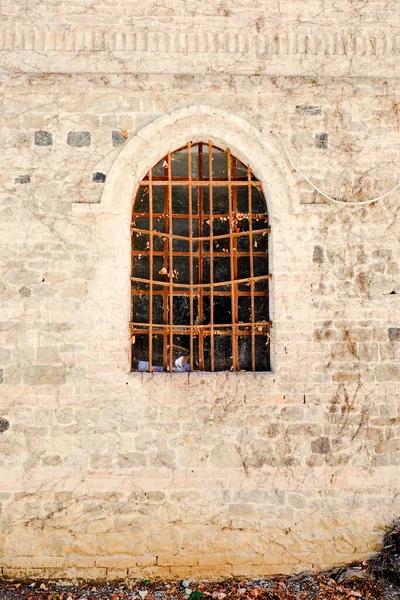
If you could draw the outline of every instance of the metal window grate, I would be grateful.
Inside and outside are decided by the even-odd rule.
[[[141,182],[134,202],[132,222],[132,271],[131,275],[132,309],[131,331],[133,371],[270,371],[270,344],[268,240],[269,233],[268,216],[261,184],[247,167],[232,155],[228,149],[224,151],[208,143],[189,144],[169,154],[147,173]]]

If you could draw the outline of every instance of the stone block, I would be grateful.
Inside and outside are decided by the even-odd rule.
[[[172,567],[166,567],[157,566],[153,567],[137,567],[128,569],[128,575],[129,579],[137,579],[141,580],[146,579],[164,579],[168,580],[171,579],[171,573]],[[181,570],[179,571],[185,570],[181,567],[177,568]]]
[[[137,566],[136,557],[132,556],[131,557],[121,556],[107,556],[102,557],[94,557],[95,567],[105,567],[108,569],[123,570],[127,573],[127,568],[133,568]],[[155,566],[156,561],[149,557],[149,561],[145,566]]]
[[[153,503],[158,503],[165,502],[166,498],[167,498],[165,493],[160,491],[150,491],[146,493],[146,498],[148,502]]]
[[[43,555],[44,556],[32,557],[2,557],[0,560],[3,567],[8,568],[23,568],[26,566],[31,569],[45,569],[47,570],[55,568],[62,568],[64,565],[64,558],[62,557],[49,556]]]
[[[61,492],[56,492],[55,495],[55,500],[60,503],[71,502],[73,498],[73,494],[72,492],[68,492],[65,491]]]
[[[171,469],[176,469],[176,456],[174,450],[162,449],[151,453],[149,459],[150,463],[160,468]]]
[[[220,468],[230,468],[239,467],[243,465],[243,461],[240,455],[236,446],[232,444],[228,443],[224,443],[216,446],[211,450],[211,460],[212,464]]]
[[[11,351],[8,349],[4,348],[0,348],[0,364],[1,364],[5,365],[9,363],[11,358]]]
[[[306,507],[307,506],[307,502],[306,497],[300,494],[295,494],[293,493],[288,495],[288,502],[289,506],[294,508],[297,509],[302,509]]]
[[[302,421],[304,417],[304,411],[303,407],[299,406],[289,406],[282,408],[279,415],[279,419],[286,421]]]
[[[76,579],[82,579],[86,581],[91,581],[95,582],[100,580],[101,581],[105,581],[107,577],[107,572],[106,568],[90,567],[81,567],[77,566],[77,567],[69,569],[67,578],[75,580]]]
[[[171,554],[172,555],[177,554],[180,548],[181,540],[181,534],[178,528],[169,526],[161,530],[148,532],[146,539],[147,548],[151,555]]]
[[[400,348],[397,344],[393,344],[391,341],[386,343],[382,343],[379,345],[380,357],[383,362],[385,361],[396,360],[400,357]]]
[[[34,141],[35,145],[40,146],[52,146],[53,144],[53,137],[51,132],[43,131],[36,131],[34,135]]]
[[[382,382],[400,381],[400,366],[396,364],[383,364],[376,367],[376,377],[377,381]]]
[[[23,286],[19,289],[19,293],[21,297],[30,297],[31,293],[31,290],[25,286]]]
[[[107,580],[110,581],[126,581],[128,578],[128,569],[114,568],[107,568]]]
[[[197,556],[191,555],[181,554],[175,555],[171,555],[162,555],[158,556],[157,564],[160,566],[167,566],[172,567],[170,566],[186,567],[195,566],[198,564],[198,560]]]
[[[321,115],[322,111],[321,106],[309,105],[296,105],[296,111],[297,113],[311,116],[316,116]]]
[[[338,372],[340,373],[334,373],[332,376],[332,380],[339,383],[352,382],[357,382],[361,380],[360,373]]]
[[[58,455],[51,455],[43,458],[42,461],[43,466],[47,466],[56,467],[60,466],[62,464],[62,460],[60,456]]]
[[[92,181],[98,183],[104,183],[106,180],[106,174],[99,172],[95,172],[97,173],[93,173],[92,177]]]
[[[91,142],[91,133],[88,131],[69,131],[67,138],[67,144],[72,147],[86,147],[90,146]]]
[[[4,566],[2,569],[2,575],[4,579],[21,580],[32,579],[30,580],[44,579],[44,580],[48,579],[49,575],[57,577],[58,569],[51,570],[30,568],[28,564],[23,565],[25,566],[19,567],[10,567]]]
[[[322,433],[322,429],[321,425],[313,423],[303,423],[301,424],[289,425],[286,430],[287,435],[292,436],[300,436],[309,438],[310,437],[314,437]]]
[[[4,418],[0,418],[0,433],[2,433],[8,430],[10,425],[8,420]]]
[[[316,263],[322,264],[324,261],[324,251],[322,247],[320,246],[314,246],[313,255],[313,262]]]
[[[157,561],[155,556],[153,556],[150,554],[143,554],[145,555],[136,556],[134,557],[136,566],[139,567],[152,567],[157,565]]]
[[[400,326],[399,328],[395,327],[390,327],[388,330],[388,336],[390,341],[400,341]]]
[[[145,467],[147,463],[146,457],[144,454],[137,452],[131,452],[126,454],[120,454],[118,457],[118,467],[123,469],[130,468]]]
[[[239,564],[233,564],[231,567],[231,571],[232,577],[237,578],[245,578],[256,579],[260,578],[263,574],[263,565]]]
[[[37,348],[36,353],[36,359],[39,364],[50,364],[60,362],[60,358],[57,346],[42,346]]]
[[[24,367],[23,372],[23,378],[24,384],[37,386],[38,385],[61,385],[65,383],[67,371],[65,366],[39,365],[34,365],[30,366]]]
[[[20,175],[16,177],[15,176],[14,182],[18,184],[26,184],[31,183],[31,176],[28,174],[23,174],[25,175]]]
[[[202,448],[191,446],[187,446],[178,449],[178,463],[183,466],[188,467],[204,467],[207,463],[208,455],[208,451]]]
[[[190,567],[190,576],[196,579],[209,578],[210,576],[215,579],[233,577],[233,570],[231,565],[220,565],[214,566],[214,564],[211,568],[208,566],[196,566]],[[184,567],[171,567],[171,576],[181,578],[181,575],[184,576],[185,571]]]
[[[254,514],[254,507],[250,504],[230,504],[229,507],[229,514],[235,517],[251,518]]]
[[[98,566],[105,566],[103,565],[96,565],[96,561],[95,557],[91,556],[83,556],[80,554],[68,554],[64,559],[64,568],[72,568],[77,566],[78,564],[80,568],[90,568]]]
[[[226,558],[224,554],[208,553],[210,554],[199,554],[197,558],[198,562],[198,565],[203,567],[208,566],[226,565],[228,561],[227,562]]]
[[[112,132],[112,143],[114,147],[116,147],[124,143],[128,137],[128,135],[126,131],[122,130],[120,131],[115,130],[113,131]]]
[[[330,452],[330,441],[328,437],[321,437],[311,441],[311,450],[313,453],[320,454],[326,454]]]
[[[329,137],[328,133],[324,132],[325,133],[319,133],[315,134],[315,146],[320,149],[327,149],[328,147],[328,137]]]

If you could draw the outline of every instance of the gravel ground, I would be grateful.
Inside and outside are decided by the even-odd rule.
[[[400,600],[400,587],[390,582],[373,580],[361,567],[335,570],[317,575],[304,573],[296,576],[254,580],[229,580],[222,582],[198,582],[193,580],[169,582],[151,582],[147,580],[133,583],[119,583],[107,584],[85,583],[74,585],[64,582],[0,581],[0,600],[166,600],[228,600],[232,599],[251,600],[350,600]]]

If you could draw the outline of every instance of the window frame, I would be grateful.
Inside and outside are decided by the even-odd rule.
[[[250,166],[246,167],[247,179],[234,178],[230,169],[234,161],[241,162],[231,155],[229,148],[223,150],[211,142],[189,142],[188,144],[168,153],[160,162],[166,161],[167,165],[163,176],[153,178],[153,171],[157,165],[153,166],[139,183],[132,207],[132,222],[135,215],[135,202],[143,186],[149,186],[149,272],[149,297],[153,298],[154,286],[159,284],[151,275],[154,271],[153,267],[154,251],[154,236],[167,237],[168,251],[171,266],[165,275],[168,279],[167,286],[169,291],[171,322],[159,324],[153,323],[153,302],[149,301],[148,337],[151,341],[155,332],[159,333],[160,329],[168,329],[169,348],[174,348],[173,336],[178,330],[173,320],[173,305],[174,287],[188,287],[191,306],[190,311],[190,327],[183,327],[190,335],[190,347],[189,352],[191,373],[204,373],[221,372],[214,366],[214,348],[215,336],[224,326],[220,323],[215,325],[213,316],[215,288],[222,285],[231,287],[232,307],[238,300],[238,284],[251,281],[252,290],[248,293],[251,300],[251,321],[247,323],[237,322],[237,310],[232,309],[232,318],[229,324],[232,341],[233,361],[231,369],[223,369],[223,372],[246,373],[271,372],[270,331],[272,324],[271,320],[258,322],[254,318],[254,285],[257,278],[254,274],[254,256],[253,243],[249,243],[250,276],[242,279],[234,276],[237,266],[237,254],[234,250],[234,240],[244,236],[245,232],[233,232],[235,210],[233,206],[233,189],[238,185],[248,187],[249,211],[250,216],[258,214],[253,212],[251,201],[253,187],[257,187],[261,193],[265,207],[265,213],[268,217],[268,208],[261,181],[255,178]],[[184,185],[189,187],[189,231],[189,258],[191,274],[193,269],[193,240],[199,240],[200,247],[206,239],[210,244],[210,284],[199,281],[196,285],[190,275],[190,284],[174,284],[173,263],[174,256],[173,243],[177,236],[172,233],[173,219],[181,215],[172,215],[172,185]],[[210,204],[209,215],[199,210],[198,219],[209,216],[212,223],[215,216],[213,209],[213,188],[219,186],[228,186],[229,208],[229,234],[221,236],[230,240],[230,251],[228,255],[231,263],[230,280],[219,283],[213,282],[213,248],[216,237],[211,226],[209,236],[201,236],[200,224],[197,238],[193,236],[192,190],[194,186],[210,189]],[[193,288],[210,287],[210,324],[200,326],[208,327],[210,334],[210,369],[204,370],[204,348],[200,348],[204,335],[197,334],[199,339],[199,369],[193,369],[194,357],[193,347],[196,327],[193,321]],[[188,177],[183,179],[172,175],[172,155],[188,148],[188,164],[191,165],[190,154],[192,146],[208,146],[208,179],[203,179],[200,171],[197,178],[192,176],[191,168],[188,169]],[[167,231],[154,234],[153,208],[152,206],[154,185],[165,185],[168,189],[168,200]],[[251,370],[244,370],[239,368],[238,352],[239,334],[246,335],[243,327],[250,327],[251,343]],[[266,336],[269,347],[268,369],[256,369],[256,337],[262,337],[261,329],[268,329]],[[227,155],[228,172],[226,179],[214,178],[212,174],[212,148]],[[163,372],[174,372],[173,352],[170,352],[166,361],[168,351],[164,340],[163,357]],[[131,284],[130,322],[131,338],[139,333],[138,327],[146,324],[133,322],[133,297]],[[152,365],[153,351],[152,344],[148,346],[148,368],[143,371],[133,369],[132,354],[130,358],[131,372],[155,372]],[[270,281],[272,276],[268,269],[268,274],[261,275],[259,279],[267,280],[267,301],[269,310]],[[133,273],[135,251],[131,245],[131,282],[140,280]],[[252,225],[253,218],[249,218],[248,240],[253,240],[255,235]],[[266,232],[269,240],[270,226],[259,231]],[[131,234],[139,229],[131,227]],[[269,243],[267,242],[267,256],[269,253]],[[201,265],[201,251],[198,258]],[[260,334],[255,330],[260,327]]]

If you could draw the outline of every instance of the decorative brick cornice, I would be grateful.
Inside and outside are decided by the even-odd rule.
[[[349,75],[367,74],[372,66],[374,75],[390,74],[400,53],[400,29],[389,28],[382,30],[366,28],[355,31],[324,28],[319,29],[302,27],[282,29],[271,29],[262,33],[230,27],[218,32],[215,26],[196,26],[179,24],[175,27],[164,24],[158,28],[116,29],[95,28],[33,29],[17,25],[0,31],[0,66],[3,72],[14,69],[19,63],[19,69],[28,72],[49,71],[68,72],[68,60],[74,57],[77,62],[69,64],[73,72],[79,72],[88,68],[97,72],[119,72],[125,70],[117,65],[118,61],[128,61],[127,70],[143,68],[145,72],[165,72],[164,60],[171,56],[180,56],[187,62],[188,71],[204,71],[204,62],[213,57],[212,70],[225,69],[227,64],[237,63],[239,72],[267,72],[270,65],[276,70],[276,75],[288,73],[285,63],[292,63],[292,70],[312,72],[312,64],[316,58],[328,65],[332,63],[335,69]],[[361,60],[361,69],[357,64],[349,64],[355,59]],[[96,65],[87,61],[96,54]],[[18,61],[13,60],[12,52],[18,55]],[[145,57],[147,65],[140,65]],[[24,61],[29,52],[30,58]],[[325,74],[330,75],[328,67]]]
[[[161,31],[152,29],[127,30],[122,28],[113,30],[107,29],[86,29],[42,30],[16,26],[0,30],[0,51],[23,50],[28,51],[91,52],[104,51],[182,53],[241,53],[261,55],[314,55],[377,56],[400,55],[400,29],[383,31],[373,30],[348,31],[326,30],[320,32],[308,31],[303,28],[271,30],[265,33],[245,32],[230,29],[220,32],[202,27],[194,29],[189,27],[165,28]]]

